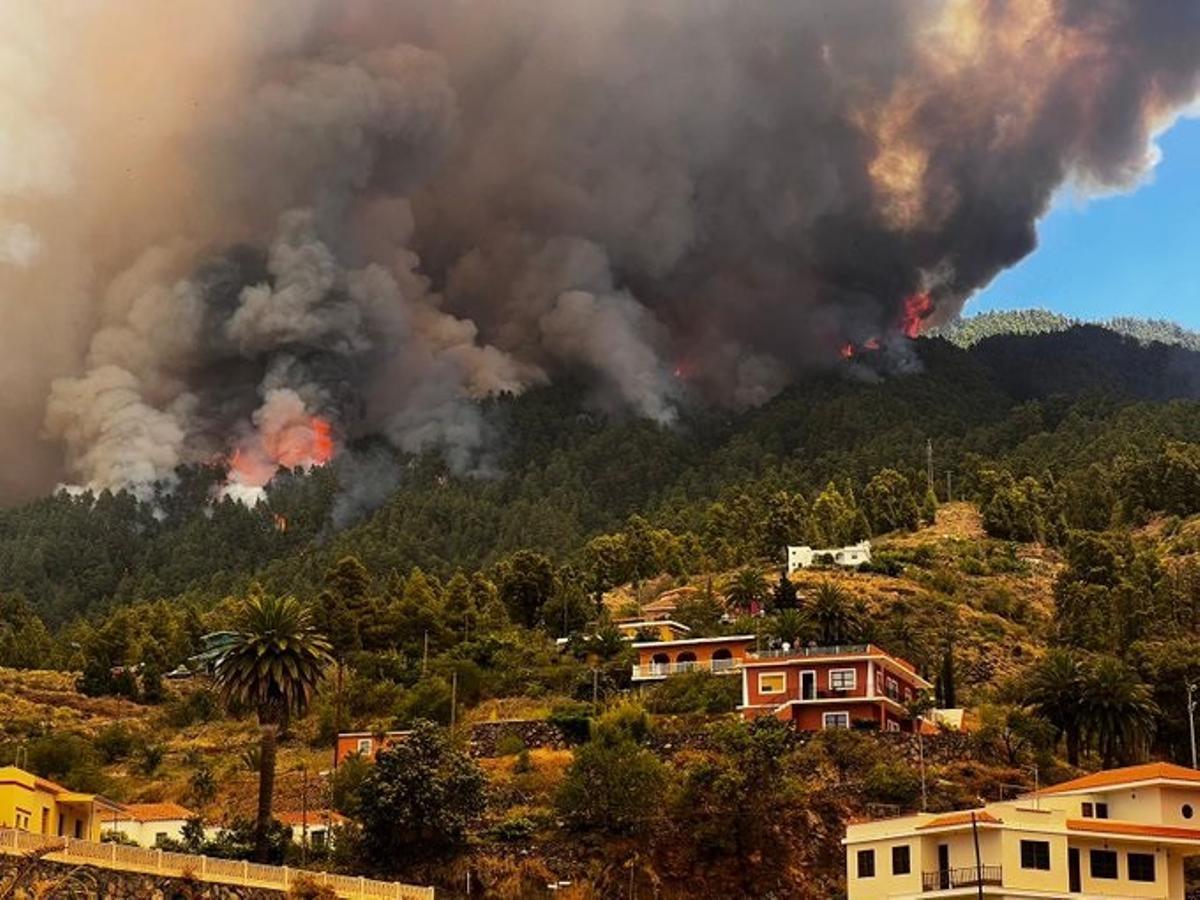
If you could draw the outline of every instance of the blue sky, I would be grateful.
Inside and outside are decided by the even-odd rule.
[[[1131,193],[1082,201],[1064,193],[1039,226],[1039,248],[1015,267],[1003,273],[968,303],[965,314],[998,309],[1045,307],[1082,319],[1100,319],[1125,315],[1173,320],[1200,330],[1200,118],[1182,120],[1158,139],[1163,156],[1151,179]]]

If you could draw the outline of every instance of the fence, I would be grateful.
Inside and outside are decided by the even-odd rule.
[[[108,843],[99,843],[67,837],[52,837],[10,828],[0,828],[0,853],[15,854],[43,851],[48,861],[83,864],[132,873],[194,878],[203,881],[285,891],[304,878],[332,887],[340,897],[360,900],[433,900],[434,889],[358,877],[259,864]]]

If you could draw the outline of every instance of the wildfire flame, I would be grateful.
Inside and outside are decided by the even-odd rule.
[[[934,310],[934,305],[931,296],[925,292],[918,292],[906,297],[904,305],[904,309],[901,321],[901,329],[906,336],[911,339],[917,339],[924,329],[926,319]]]
[[[335,447],[331,423],[318,416],[309,416],[279,428],[255,433],[251,439],[234,449],[229,458],[229,478],[224,490],[226,494],[253,503],[261,498],[261,491],[281,467],[307,469],[328,463],[333,457]]]

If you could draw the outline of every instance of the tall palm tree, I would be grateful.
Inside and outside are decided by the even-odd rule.
[[[762,572],[748,566],[737,573],[726,589],[725,594],[727,603],[738,609],[749,610],[754,602],[763,600],[769,592],[769,586],[765,577]]]
[[[1152,738],[1158,709],[1152,698],[1150,689],[1125,662],[1114,657],[1104,656],[1096,659],[1085,668],[1082,684],[1081,708],[1086,732],[1094,738],[1105,767],[1110,768],[1119,761],[1125,764],[1135,762]]]
[[[325,667],[332,662],[329,642],[313,629],[309,609],[291,597],[275,597],[254,589],[239,609],[235,630],[216,663],[214,677],[218,692],[225,701],[254,708],[260,728],[259,781],[258,804],[255,832],[255,856],[260,861],[265,861],[268,853],[268,834],[271,821],[278,733],[292,715],[303,715],[309,706]]]
[[[826,580],[819,585],[814,592],[812,600],[806,612],[818,633],[818,640],[822,645],[829,646],[850,643],[860,635],[861,625],[858,613],[844,589],[832,581]]]
[[[1058,738],[1066,737],[1068,762],[1073,766],[1079,766],[1083,721],[1081,701],[1084,674],[1082,663],[1076,654],[1069,650],[1055,648],[1029,670],[1026,683],[1025,699],[1035,713],[1056,727]]]

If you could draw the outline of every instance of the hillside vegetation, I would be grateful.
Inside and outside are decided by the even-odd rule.
[[[803,740],[769,721],[748,725],[731,715],[741,696],[737,680],[696,673],[641,691],[629,683],[631,652],[610,623],[673,591],[682,598],[674,616],[699,635],[753,631],[763,642],[876,643],[912,661],[937,688],[928,703],[967,707],[977,730],[961,742],[929,746],[928,807],[944,810],[1028,781],[1034,764],[1045,782],[1084,768],[1154,757],[1185,759],[1188,743],[1180,684],[1200,676],[1193,650],[1200,626],[1200,354],[1090,326],[1033,335],[995,334],[964,350],[940,338],[914,344],[921,366],[909,376],[877,377],[869,359],[795,385],[763,407],[733,415],[695,408],[673,429],[593,413],[579,390],[561,386],[495,402],[485,410],[496,435],[492,477],[460,476],[434,455],[388,460],[399,486],[345,529],[350,466],[381,451],[357,446],[330,468],[279,477],[260,507],[209,501],[219,469],[181,470],[178,484],[148,504],[126,495],[58,495],[0,513],[0,706],[7,714],[1,757],[21,758],[42,774],[129,800],[179,799],[231,833],[206,851],[247,855],[259,732],[248,710],[222,705],[201,676],[175,685],[163,675],[203,647],[203,635],[229,627],[247,596],[295,595],[310,611],[334,658],[308,715],[284,724],[275,810],[295,810],[306,778],[310,808],[332,804],[355,822],[326,866],[435,882],[454,897],[467,878],[489,897],[539,896],[555,878],[570,878],[579,897],[658,891],[664,898],[694,895],[696,884],[726,895],[831,898],[841,891],[840,832],[847,818],[921,803],[920,775],[908,749],[856,731]],[[407,756],[377,767],[351,764],[326,778],[335,732],[416,728]],[[830,546],[870,537],[875,560],[861,573],[813,569],[784,582],[779,571],[785,542]],[[548,721],[564,740],[527,747],[516,731],[476,760],[465,754],[475,723],[508,719]],[[933,489],[925,477],[927,440],[933,442]],[[295,862],[295,849],[278,842],[272,852]]]

